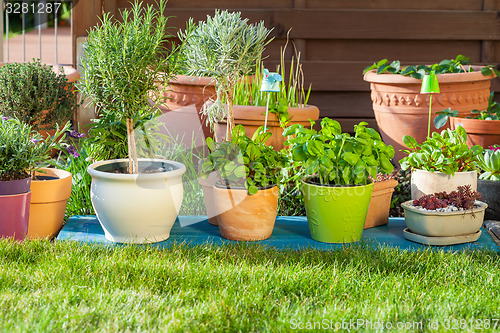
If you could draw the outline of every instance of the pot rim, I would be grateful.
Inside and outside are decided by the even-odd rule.
[[[363,79],[364,80],[371,83],[394,84],[416,84],[420,85],[422,81],[409,76],[404,76],[400,74],[385,73],[381,74],[377,74],[375,69],[369,71],[364,74]],[[484,81],[491,80],[497,76],[493,73],[492,75],[485,76],[480,71],[484,66],[473,65],[472,67],[475,71],[474,72],[456,73],[449,73],[437,74],[438,79],[440,84],[445,83],[460,82],[464,82],[464,75],[467,76],[467,80],[465,82],[470,81]]]
[[[328,188],[350,188],[359,187],[372,186],[374,185],[374,181],[370,179],[368,179],[368,184],[348,185],[332,185],[318,184],[312,183],[305,181],[310,178],[317,177],[315,176],[310,175],[301,179],[301,182],[308,185],[313,186]]]
[[[32,182],[37,182],[44,181],[42,182],[48,181],[52,181],[64,179],[72,176],[73,175],[69,172],[68,171],[56,168],[41,168],[37,170],[48,170],[57,177],[59,177],[56,179],[50,180],[40,180],[32,179]],[[36,170],[35,177],[38,175],[47,175],[44,173],[37,171]],[[47,174],[50,175],[50,174],[51,173]]]
[[[160,162],[173,165],[177,168],[174,170],[154,173],[146,174],[134,174],[112,173],[100,171],[94,169],[100,166],[115,163],[128,163],[129,159],[116,159],[110,160],[98,161],[88,166],[87,171],[92,177],[105,178],[109,179],[124,180],[137,179],[139,176],[142,179],[158,179],[168,177],[182,176],[185,173],[186,169],[185,165],[179,162],[169,160],[159,159],[139,158],[138,161],[141,162]]]
[[[173,80],[169,81],[169,84],[182,84],[186,85],[203,86],[215,86],[215,79],[211,77],[197,76],[191,76],[187,75],[177,74]]]
[[[451,174],[447,174],[443,172],[437,171],[433,171],[433,172],[422,169],[412,169],[411,172],[418,172],[436,174],[448,176],[452,176]],[[469,171],[458,171],[453,174],[464,174],[464,175],[468,173],[476,173],[477,175],[477,170],[473,170]]]
[[[460,211],[444,212],[426,211],[415,208],[411,205],[410,205],[413,201],[414,200],[409,200],[407,201],[402,203],[401,206],[402,206],[404,210],[408,210],[411,212],[416,213],[421,215],[434,216],[446,216],[463,215],[469,213],[477,213],[485,210],[488,206],[486,203],[478,200],[476,200],[476,204],[480,205],[478,206],[480,207],[475,207],[471,210]]]
[[[219,189],[224,189],[236,191],[242,190],[247,191],[249,190],[244,187],[239,186],[235,187],[231,187],[226,185],[220,184],[220,181],[217,181],[213,186]],[[258,187],[258,191],[264,190],[268,190],[273,188],[277,186],[277,184],[273,184],[263,187]]]

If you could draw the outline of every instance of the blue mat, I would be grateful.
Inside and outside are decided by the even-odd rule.
[[[300,249],[309,248],[326,250],[339,248],[345,245],[323,243],[311,239],[306,218],[302,217],[278,217],[271,238],[256,243],[279,249]],[[223,239],[220,235],[218,227],[209,224],[205,216],[179,216],[172,229],[170,239],[152,245],[163,248],[168,247],[174,243],[185,243],[191,245],[208,244],[225,244],[234,242]],[[402,234],[405,227],[404,218],[390,218],[388,225],[367,229],[363,231],[362,241],[376,246],[380,245],[407,250],[416,250],[430,247],[406,240]],[[59,241],[67,240],[107,245],[115,244],[105,239],[103,230],[95,216],[72,216],[57,237]],[[488,233],[482,228],[482,234],[477,242],[450,246],[432,248],[447,251],[457,251],[469,249],[490,249],[497,250],[498,248]]]

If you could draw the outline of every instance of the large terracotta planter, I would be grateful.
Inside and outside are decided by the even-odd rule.
[[[308,223],[312,239],[322,242],[333,243],[347,243],[359,241],[361,237],[366,218],[373,189],[373,182],[367,185],[351,186],[329,186],[317,185],[309,182],[307,178],[302,181],[301,189],[303,193]]]
[[[195,77],[191,76],[177,75],[175,79],[168,82],[167,90],[164,93],[166,107],[160,106],[162,113],[173,112],[177,112],[176,119],[180,124],[185,126],[201,123],[201,127],[205,138],[213,136],[210,129],[206,124],[206,117],[200,113],[205,103],[215,96],[216,92],[215,87],[215,83],[211,77]]]
[[[477,171],[457,172],[452,176],[441,172],[431,172],[424,170],[412,170],[411,175],[411,196],[412,200],[418,199],[425,195],[446,191],[448,193],[457,189],[457,187],[469,184],[472,190],[477,190]]]
[[[62,170],[50,168],[42,168],[41,171],[36,172],[35,178],[46,178],[32,180],[31,185],[31,203],[29,225],[27,237],[31,239],[44,238],[53,239],[58,233],[63,225],[67,202],[71,194],[72,176],[69,172]]]
[[[434,237],[446,237],[466,235],[475,233],[481,228],[484,218],[484,212],[488,205],[483,202],[477,201],[478,207],[466,211],[444,212],[425,211],[412,206],[410,200],[402,204],[405,211],[405,222],[410,231],[420,235]]]
[[[390,206],[392,197],[392,193],[394,192],[394,187],[398,185],[398,181],[394,179],[389,179],[379,182],[375,182],[373,187],[373,191],[368,210],[365,223],[364,225],[364,229],[378,226],[387,224],[389,219]]]
[[[266,107],[256,106],[247,106],[235,105],[233,109],[235,124],[236,125],[240,124],[244,126],[246,134],[251,137],[260,126],[264,126]],[[290,125],[296,124],[300,124],[309,128],[310,124],[309,118],[315,121],[319,119],[319,110],[316,106],[310,105],[306,105],[308,106],[295,108],[289,107],[288,111],[290,115],[291,121]],[[273,146],[274,149],[279,151],[284,148],[283,144],[286,139],[282,134],[283,130],[280,126],[279,120],[275,114],[269,112],[268,117],[268,126],[269,130],[272,134],[271,138],[265,143],[268,145]],[[226,121],[222,121],[216,125],[216,137],[217,141],[221,141],[224,137],[226,133]]]
[[[479,145],[484,148],[488,148],[492,145],[496,144],[500,144],[500,120],[485,120],[468,118],[458,117],[450,117],[450,123],[451,129],[455,130],[459,125],[463,127],[467,133],[467,144],[470,148],[474,145]]]
[[[106,239],[114,242],[125,243],[150,243],[162,241],[169,238],[171,229],[180,210],[183,198],[183,191],[182,176],[185,172],[186,168],[183,164],[173,161],[149,159],[139,159],[139,168],[140,174],[132,174],[124,173],[128,164],[128,159],[119,159],[97,162],[89,166],[87,170],[92,177],[91,194],[92,203],[99,221],[103,227]]]
[[[484,180],[478,178],[478,190],[481,194],[481,200],[489,205],[488,206],[485,212],[485,220],[493,220],[500,221],[500,181]]]
[[[402,139],[404,135],[409,135],[415,138],[420,144],[427,138],[428,118],[430,95],[420,95],[421,85],[421,80],[410,77],[394,74],[383,74],[377,75],[375,69],[364,74],[364,80],[370,83],[374,114],[382,137],[385,143],[393,146],[396,152],[393,160],[398,161],[405,156],[399,151],[406,148]],[[488,105],[491,81],[495,76],[483,76],[480,71],[480,67],[475,67],[476,72],[441,74],[437,75],[440,87],[440,93],[433,96],[431,131],[436,131],[433,122],[435,113],[449,107],[454,110],[458,110],[460,115],[465,116],[470,115],[472,109],[485,110]]]
[[[261,189],[255,194],[249,195],[247,190],[243,188],[228,188],[215,186],[213,189],[215,207],[219,229],[222,237],[230,240],[245,241],[265,240],[271,236],[275,223],[277,212],[279,191],[277,186],[265,189]]]

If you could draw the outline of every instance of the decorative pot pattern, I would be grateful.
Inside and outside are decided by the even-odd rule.
[[[451,129],[455,130],[459,125],[463,127],[467,133],[467,144],[470,148],[474,145],[479,145],[484,148],[488,148],[492,145],[496,144],[500,144],[500,120],[490,120],[472,119],[460,117],[450,117],[450,123]]]
[[[140,174],[112,173],[117,167],[126,170],[128,159],[117,159],[119,160],[100,161],[89,166],[87,170],[92,177],[91,198],[97,217],[104,230],[106,239],[114,242],[125,243],[150,243],[162,241],[169,238],[171,229],[180,210],[183,198],[183,191],[182,176],[185,172],[186,168],[183,164],[172,161],[149,159],[139,159],[139,166]],[[168,171],[145,173],[149,170],[156,171],[160,169],[164,169]]]
[[[470,210],[465,211],[443,212],[424,211],[412,206],[411,200],[402,204],[405,214],[405,222],[408,228],[414,233],[421,235],[435,237],[445,237],[465,235],[476,233],[481,227],[484,219],[484,212],[488,205],[484,202],[476,201],[479,206]]]
[[[222,236],[227,239],[241,241],[252,241],[268,239],[271,236],[275,223],[278,205],[278,200],[279,190],[277,186],[266,189],[261,189],[255,194],[249,195],[247,189],[234,189],[215,186],[213,189],[215,210],[217,215],[217,219],[220,232]]]
[[[431,172],[424,170],[412,170],[411,175],[411,199],[414,200],[426,195],[444,191],[449,192],[456,190],[460,186],[470,184],[472,190],[477,190],[477,171],[457,172],[452,176],[441,172]]]
[[[421,80],[396,74],[383,74],[377,75],[375,69],[364,74],[364,80],[370,83],[374,114],[382,137],[384,142],[393,146],[396,152],[394,160],[398,161],[405,156],[400,150],[406,148],[402,140],[404,135],[409,135],[415,138],[420,143],[426,140],[427,132],[430,95],[420,95]],[[434,118],[435,113],[449,107],[458,111],[461,116],[471,115],[471,109],[485,110],[488,105],[491,81],[495,76],[483,76],[480,71],[480,67],[475,67],[476,72],[440,74],[438,76],[441,92],[433,97],[432,118]],[[436,130],[431,119],[431,132]]]
[[[301,191],[303,192],[308,223],[311,236],[314,240],[329,243],[346,243],[360,241],[373,189],[373,183],[365,185],[343,187],[337,186],[325,186],[317,185],[307,182],[308,177],[302,181]]]
[[[215,84],[211,77],[196,77],[180,75],[176,75],[176,79],[168,82],[169,87],[164,93],[166,107],[160,106],[161,112],[177,111],[187,113],[192,113],[193,119],[197,119],[201,124],[203,132],[205,138],[210,137],[214,137],[210,129],[206,124],[206,117],[200,113],[205,103],[206,102],[216,95]]]
[[[63,225],[67,202],[71,194],[72,176],[69,172],[62,170],[50,168],[44,168],[36,172],[35,176],[47,176],[57,178],[49,180],[33,180],[31,183],[31,203],[29,225],[27,237],[31,239],[40,238],[51,238],[55,237]]]

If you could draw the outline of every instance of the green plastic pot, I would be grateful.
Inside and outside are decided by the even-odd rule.
[[[322,242],[331,243],[348,243],[360,241],[373,189],[373,182],[367,185],[345,186],[333,186],[317,185],[310,182],[310,177],[302,179],[302,184],[301,189],[304,196],[305,205],[309,228],[312,239]]]

